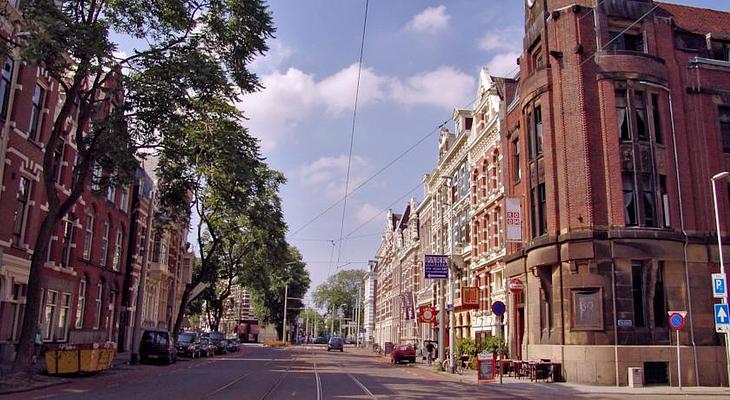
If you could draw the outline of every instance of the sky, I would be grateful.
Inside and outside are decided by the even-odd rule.
[[[348,197],[342,233],[346,240],[338,243],[343,208],[341,202],[310,224],[312,219],[341,199],[344,194],[355,96],[358,60],[362,35],[365,0],[271,0],[269,4],[277,31],[267,54],[256,59],[251,67],[259,76],[265,88],[260,92],[244,96],[238,105],[249,119],[246,124],[252,134],[260,139],[263,154],[271,167],[284,173],[288,181],[281,189],[285,218],[289,228],[288,241],[301,250],[312,280],[310,292],[337,270],[356,268],[365,269],[378,250],[388,208],[401,213],[410,197],[419,201],[423,198],[422,177],[433,169],[437,154],[437,127],[450,119],[454,109],[468,106],[475,98],[480,68],[485,67],[495,76],[514,72],[522,41],[524,2],[520,0],[488,0],[412,1],[369,0],[361,80],[355,127],[349,187],[353,188],[368,180],[364,186]],[[730,11],[730,0],[678,0],[673,2]],[[426,139],[372,180],[371,176],[430,133]]]
[[[261,142],[263,153],[272,167],[284,173],[288,180],[281,190],[286,221],[289,227],[288,240],[302,252],[312,279],[310,292],[339,269],[365,268],[378,251],[388,208],[400,213],[411,196],[419,201],[423,198],[422,177],[434,167],[437,156],[437,127],[451,118],[454,108],[466,107],[475,99],[479,70],[486,66],[493,75],[504,75],[514,71],[521,46],[523,27],[523,2],[519,0],[496,1],[462,0],[438,1],[404,1],[370,0],[368,11],[360,89],[355,127],[349,188],[358,186],[426,135],[433,132],[426,140],[348,198],[343,233],[348,238],[339,245],[342,202],[313,222],[307,223],[344,196],[365,0],[274,0],[269,3],[277,29],[276,38],[270,42],[270,53],[256,60],[252,67],[266,87],[261,92],[244,97],[239,106],[249,119],[248,128]],[[730,11],[730,0],[681,0],[676,3]]]

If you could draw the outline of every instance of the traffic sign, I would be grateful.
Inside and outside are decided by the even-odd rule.
[[[728,308],[728,304],[714,304],[714,315],[716,330],[718,332],[728,332],[730,329],[730,309]]]
[[[506,308],[505,304],[501,301],[496,301],[492,303],[491,308],[492,312],[497,316],[501,316],[505,313],[506,309]]]
[[[448,256],[444,255],[424,255],[424,270],[426,279],[448,279]]]
[[[670,328],[674,330],[681,330],[684,326],[686,321],[685,317],[687,313],[684,311],[668,311],[668,320]]]
[[[727,289],[726,278],[724,274],[716,273],[718,274],[712,274],[712,278],[713,298],[724,298],[727,293]]]
[[[509,282],[509,288],[511,292],[519,292],[523,290],[524,288],[524,283],[518,278],[511,278]]]

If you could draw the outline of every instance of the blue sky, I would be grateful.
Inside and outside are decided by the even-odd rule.
[[[267,87],[261,92],[244,97],[239,105],[249,119],[247,124],[252,134],[261,140],[264,155],[272,167],[284,173],[289,181],[281,189],[286,220],[290,229],[289,241],[301,250],[311,275],[313,289],[337,269],[329,264],[331,254],[348,268],[364,268],[377,251],[388,205],[403,197],[392,209],[400,213],[409,197],[422,198],[421,178],[436,164],[437,134],[432,135],[415,149],[350,197],[347,206],[344,230],[345,237],[359,227],[335,252],[330,241],[340,237],[341,204],[301,230],[303,225],[343,196],[365,0],[273,0],[269,3],[277,29],[276,38],[270,42],[271,52],[255,61],[252,67]],[[496,76],[513,71],[522,41],[523,0],[498,0],[402,1],[370,0],[361,87],[354,142],[350,189],[356,186],[450,117],[454,108],[469,105],[475,96],[479,69],[485,66]],[[730,11],[730,0],[680,0],[672,2]],[[129,52],[132,43],[121,42],[120,50]]]
[[[270,53],[255,62],[254,67],[266,86],[262,92],[244,98],[240,106],[250,118],[248,125],[254,135],[261,139],[264,153],[272,167],[283,172],[289,180],[282,190],[286,220],[290,229],[289,241],[302,251],[311,275],[313,289],[337,269],[328,263],[334,246],[326,240],[338,240],[340,233],[341,204],[301,230],[304,224],[343,196],[364,8],[364,1],[322,0],[305,1],[273,0],[270,5],[277,31]],[[515,68],[514,61],[521,46],[523,13],[523,1],[398,1],[370,0],[361,86],[354,142],[350,188],[354,187],[451,116],[453,108],[468,105],[475,96],[479,69],[486,65],[493,74],[505,74]],[[344,230],[346,236],[359,227],[333,254],[345,268],[364,268],[377,251],[388,205],[408,194],[435,165],[438,138],[436,133],[348,199]],[[681,0],[680,4],[730,10],[728,0]],[[418,188],[392,208],[399,213],[409,197],[422,198],[422,188]],[[362,225],[375,215],[373,222]]]

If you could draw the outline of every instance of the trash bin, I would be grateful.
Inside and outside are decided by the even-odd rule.
[[[628,386],[632,388],[644,387],[644,377],[643,368],[639,367],[629,367],[628,370]]]

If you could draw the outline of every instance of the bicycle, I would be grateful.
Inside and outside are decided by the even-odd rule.
[[[471,369],[468,360],[468,356],[463,356],[458,358],[454,372],[460,375],[466,370]],[[445,371],[451,371],[451,358],[448,353],[447,356],[442,363],[442,369]]]

